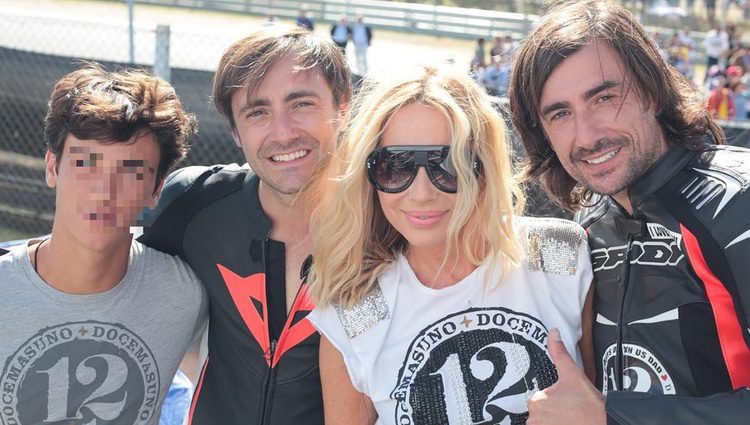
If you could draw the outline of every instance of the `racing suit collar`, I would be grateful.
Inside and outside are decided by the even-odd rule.
[[[634,213],[638,210],[639,205],[647,198],[657,191],[682,169],[690,161],[701,151],[699,150],[689,150],[681,144],[671,144],[669,150],[660,158],[640,177],[633,182],[628,189],[628,194]],[[711,137],[707,135],[704,138],[705,141],[704,146],[713,145]]]
[[[261,205],[258,189],[260,183],[260,179],[258,175],[254,173],[248,173],[245,179],[245,183],[243,189],[246,195],[249,206],[247,210],[250,216],[249,218],[255,224],[253,227],[255,234],[251,236],[255,239],[265,239],[271,231],[272,225],[271,219],[267,216]]]

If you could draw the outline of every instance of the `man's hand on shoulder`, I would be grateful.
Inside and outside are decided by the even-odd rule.
[[[558,381],[551,386],[534,394],[528,401],[529,418],[526,425],[566,424],[587,425],[606,425],[606,416],[604,399],[600,392],[593,386],[568,353],[560,338],[559,330],[552,328],[548,336],[548,350],[558,372]]]

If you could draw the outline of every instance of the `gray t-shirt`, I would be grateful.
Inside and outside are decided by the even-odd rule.
[[[25,245],[14,247],[10,253],[0,257],[0,421],[4,425],[55,424],[97,425],[132,424],[158,424],[161,405],[180,362],[187,350],[197,345],[207,321],[207,300],[200,282],[187,265],[177,258],[152,249],[133,240],[126,275],[113,289],[93,295],[72,295],[61,292],[48,285],[34,272]]]

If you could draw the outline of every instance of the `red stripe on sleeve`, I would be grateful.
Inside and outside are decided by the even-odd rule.
[[[733,299],[723,283],[713,274],[707,264],[697,239],[682,223],[680,226],[690,263],[704,284],[705,290],[714,315],[719,340],[726,366],[734,389],[739,389],[745,387],[750,387],[750,351],[743,337],[743,331],[737,317]]]

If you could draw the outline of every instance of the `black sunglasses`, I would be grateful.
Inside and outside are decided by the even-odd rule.
[[[450,147],[445,145],[420,145],[416,146],[391,146],[378,148],[369,154],[366,162],[367,174],[369,181],[377,190],[387,193],[398,193],[407,189],[416,177],[419,167],[424,167],[432,183],[441,191],[451,193],[457,193],[457,174],[451,159]],[[476,176],[480,174],[480,162],[475,158],[472,165]]]

